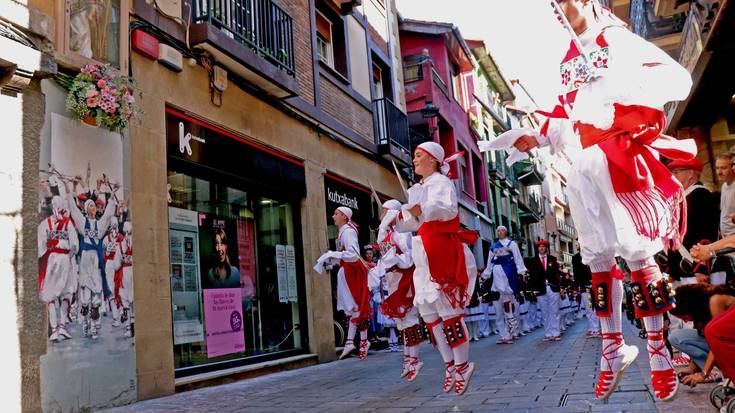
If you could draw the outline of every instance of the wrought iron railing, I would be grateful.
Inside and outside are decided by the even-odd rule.
[[[217,27],[227,35],[249,48],[262,57],[278,67],[286,71],[291,76],[295,76],[295,68],[292,17],[271,0],[192,0],[193,6],[192,19],[194,23],[207,22]]]
[[[557,219],[557,227],[561,233],[571,238],[574,238],[576,233],[575,230],[574,226],[569,224],[564,221]]]
[[[373,105],[374,131],[377,145],[385,145],[389,144],[397,146],[406,152],[410,158],[412,148],[407,117],[390,99],[384,98],[373,100]]]

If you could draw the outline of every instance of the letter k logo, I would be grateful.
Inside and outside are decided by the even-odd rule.
[[[192,138],[191,134],[189,133],[184,134],[184,126],[183,122],[179,122],[179,148],[181,153],[187,153],[190,157],[192,154],[192,150],[190,145],[190,141]]]

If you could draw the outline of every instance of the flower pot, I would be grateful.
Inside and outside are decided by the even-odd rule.
[[[97,126],[97,122],[95,117],[88,115],[84,115],[83,120],[83,122],[91,126]]]

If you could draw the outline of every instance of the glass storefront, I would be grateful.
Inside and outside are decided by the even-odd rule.
[[[169,133],[168,189],[169,193],[169,249],[173,320],[174,363],[177,377],[291,355],[308,348],[304,320],[303,273],[299,206],[303,191],[299,186],[293,191],[276,190],[279,187],[257,185],[258,169],[236,171],[243,165],[267,165],[271,168],[286,170],[285,176],[298,176],[298,166],[280,165],[284,161],[245,145],[227,146],[238,142],[202,124],[193,124],[169,112],[167,127],[177,129],[175,134]],[[220,169],[205,160],[215,157],[219,145],[221,149],[236,149],[246,161]],[[193,151],[178,151],[178,137],[187,133],[199,138],[187,140]]]

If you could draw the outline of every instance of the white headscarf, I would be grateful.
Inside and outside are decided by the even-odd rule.
[[[459,158],[464,155],[464,152],[455,153],[451,155],[445,159],[445,152],[441,145],[432,141],[428,141],[430,142],[425,142],[419,145],[417,149],[421,150],[428,154],[433,158],[438,161],[440,165],[439,170],[443,175],[447,175],[450,170],[449,162],[451,162]]]
[[[350,208],[343,206],[341,206],[337,208],[337,210],[344,214],[348,219],[349,220],[351,220],[353,213],[353,212]]]

